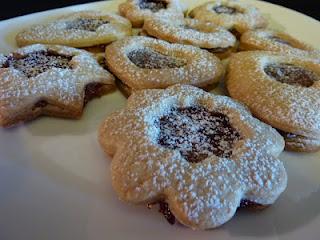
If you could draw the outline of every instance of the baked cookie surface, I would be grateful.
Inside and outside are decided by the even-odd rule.
[[[223,28],[218,26],[213,23],[208,22],[204,22],[199,20],[187,18],[182,18],[179,20],[173,21],[155,17],[153,18],[148,18],[145,22],[143,26],[143,30],[146,31],[147,35],[155,37],[159,39],[165,40],[172,43],[177,43],[190,45],[197,46],[201,48],[206,49],[220,58],[224,58],[229,56],[231,52],[236,50],[236,38],[230,32]]]
[[[283,164],[278,158],[284,147],[283,138],[271,127],[252,117],[248,110],[240,104],[227,97],[214,95],[191,86],[176,85],[164,90],[147,90],[135,92],[129,99],[126,108],[111,115],[105,120],[99,131],[99,141],[104,151],[112,157],[112,180],[113,186],[119,197],[124,201],[136,204],[144,204],[158,202],[166,202],[171,212],[181,223],[195,229],[207,229],[219,226],[231,219],[238,207],[246,207],[255,205],[266,206],[273,204],[286,187],[287,177]],[[164,210],[167,215],[172,217],[168,212]]]
[[[239,1],[231,0],[214,0],[201,5],[193,9],[189,14],[190,17],[204,21],[208,21],[224,27],[232,31],[237,35],[241,35],[246,31],[253,29],[262,28],[266,27],[268,23],[260,11],[255,7],[251,5],[243,3]]]
[[[119,5],[119,10],[120,14],[130,20],[134,28],[135,27],[142,27],[143,23],[146,18],[151,17],[157,16],[163,18],[170,18],[172,22],[176,19],[183,18],[184,14],[184,8],[181,4],[179,0],[127,0],[126,2]]]
[[[264,52],[244,52],[236,54],[231,57],[228,69],[228,74],[226,83],[230,96],[242,102],[248,106],[254,115],[263,121],[280,130],[287,141],[287,149],[298,151],[314,151],[320,148],[320,65],[318,59],[310,58],[304,58],[292,55],[285,55],[280,53]]]
[[[91,47],[110,43],[126,36],[130,36],[132,33],[131,23],[126,19],[118,15],[110,13],[104,13],[96,11],[82,11],[69,14],[61,17],[57,20],[47,24],[36,25],[24,30],[17,34],[16,39],[18,45],[23,46],[37,43],[46,44],[56,44],[79,48],[86,47]]]
[[[18,123],[33,119],[41,115],[45,115],[70,118],[80,118],[85,104],[91,99],[102,95],[114,88],[114,77],[107,71],[103,69],[92,55],[84,51],[68,47],[53,45],[45,45],[37,44],[22,48],[17,50],[7,56],[0,54],[0,125],[6,127],[18,124]]]
[[[305,43],[285,33],[272,30],[255,30],[253,31],[249,31],[245,33],[241,36],[239,49],[245,51],[250,51],[259,50],[266,51],[281,52],[287,54],[293,54],[301,56],[317,57],[320,58],[320,51]]]
[[[113,43],[106,48],[106,63],[111,72],[124,84],[132,91],[154,88],[164,88],[178,83],[189,84],[201,87],[206,87],[217,84],[224,75],[224,68],[219,59],[212,54],[204,50],[192,46],[177,44],[173,44],[160,40],[147,37],[138,36],[136,37],[130,37]]]

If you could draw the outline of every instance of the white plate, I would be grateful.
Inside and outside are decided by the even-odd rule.
[[[0,240],[30,240],[52,239],[56,240],[111,239],[135,239],[139,240],[152,239],[179,239],[183,240],[192,239],[275,239],[297,240],[306,239],[319,239],[320,231],[320,154],[303,154],[283,153],[281,157],[285,162],[289,177],[288,188],[274,206],[264,211],[257,213],[241,211],[229,222],[219,229],[208,231],[193,231],[178,225],[172,226],[159,214],[144,207],[130,206],[119,201],[111,186],[109,165],[97,142],[96,132],[98,126],[109,113],[124,106],[126,100],[118,91],[89,103],[81,120],[75,121],[43,117],[27,124],[10,130],[0,130]],[[288,9],[260,1],[246,0],[259,7],[265,14],[272,16],[273,27],[284,29],[293,35],[315,46],[320,42],[320,22]],[[15,48],[14,37],[17,31],[29,25],[45,21],[67,12],[91,9],[114,11],[120,1],[106,2],[104,1],[33,14],[0,22],[0,52],[8,53]],[[187,4],[191,7],[204,1],[191,1]]]

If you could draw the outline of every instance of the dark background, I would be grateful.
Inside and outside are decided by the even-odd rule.
[[[22,0],[8,0],[3,4],[0,16],[0,20],[2,20],[22,15],[39,11],[51,9],[55,8],[60,7],[83,3],[93,2],[94,1],[76,0],[70,0],[64,1],[54,0],[48,1]],[[267,0],[267,2],[271,2],[280,5],[296,10],[312,17],[316,19],[320,20],[320,4],[319,0],[277,0],[279,1],[271,0]]]

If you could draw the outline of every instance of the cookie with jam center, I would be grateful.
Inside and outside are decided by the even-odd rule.
[[[193,18],[208,22],[212,22],[216,24],[226,28],[232,32],[238,37],[242,35],[246,31],[261,28],[265,28],[268,24],[267,20],[262,14],[259,9],[251,5],[243,3],[238,1],[232,0],[214,0],[201,5],[193,9],[189,14],[190,17]]]
[[[172,225],[176,220],[185,225],[194,229],[209,229],[217,227],[225,223],[231,219],[238,208],[261,209],[273,204],[287,186],[287,175],[283,164],[278,158],[284,147],[284,140],[276,130],[253,117],[246,107],[228,97],[214,95],[189,85],[176,85],[163,90],[155,89],[138,91],[133,93],[128,100],[127,107],[110,115],[102,124],[99,131],[99,139],[102,149],[112,158],[111,169],[113,187],[121,200],[135,204],[148,204],[149,209],[156,203],[160,204],[160,211]]]
[[[91,48],[97,47],[96,49],[126,36],[130,36],[132,33],[131,23],[126,19],[118,15],[110,13],[104,13],[96,11],[82,11],[65,15],[54,21],[46,24],[35,25],[18,33],[16,37],[16,41],[19,46],[23,46],[37,43],[46,44],[56,44],[80,48],[92,47]],[[104,47],[102,51],[104,51]]]
[[[320,66],[318,58],[306,58],[298,56],[279,53],[257,51],[255,52],[244,52],[236,54],[231,57],[228,69],[228,74],[226,84],[228,91],[231,97],[236,99],[247,105],[255,116],[265,122],[278,129],[285,139],[287,150],[305,152],[312,152],[320,149]]]
[[[153,17],[155,18],[149,18],[144,22],[143,29],[148,35],[173,43],[177,43],[191,45],[206,49],[220,58],[225,58],[229,56],[232,52],[236,51],[236,38],[230,32],[223,28],[218,26],[213,23],[200,21],[195,19],[186,18],[175,21],[171,21],[166,19]]]
[[[0,125],[4,127],[10,127],[19,123],[34,119],[41,115],[69,118],[80,118],[85,104],[93,98],[101,96],[115,88],[114,77],[107,71],[101,67],[93,56],[85,51],[73,48],[56,45],[45,45],[37,44],[21,48],[8,55],[0,54]]]
[[[189,84],[204,88],[215,86],[224,75],[224,68],[219,59],[207,51],[192,46],[177,44],[173,44],[160,40],[147,37],[138,36],[127,38],[113,43],[106,48],[106,61],[108,68],[121,82],[122,89],[124,89],[128,95],[133,91],[144,89],[163,88],[179,83],[184,84]]]
[[[239,49],[243,51],[248,51],[261,50],[266,51],[281,52],[287,54],[293,54],[301,56],[317,57],[320,58],[320,51],[305,43],[295,38],[284,32],[280,32],[272,30],[255,30],[253,31],[249,31],[245,33],[241,36]]]
[[[181,4],[179,0],[127,0],[127,1],[119,5],[119,10],[120,14],[130,20],[134,28],[135,27],[142,27],[145,19],[151,17],[157,16],[162,18],[171,19],[171,21],[175,21],[175,19],[183,18],[185,9],[183,5]]]

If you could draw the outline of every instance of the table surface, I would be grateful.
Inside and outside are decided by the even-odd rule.
[[[65,0],[46,1],[24,0],[25,1],[17,0],[11,0],[5,5],[5,9],[2,10],[0,16],[0,20],[2,20],[35,12],[61,7],[77,4],[93,2],[94,1],[82,0],[73,0],[63,1]],[[316,19],[320,20],[320,13],[318,10],[320,6],[320,2],[316,0],[303,0],[305,1],[297,0],[265,0],[268,2],[274,3],[280,5],[293,9],[310,16]]]

